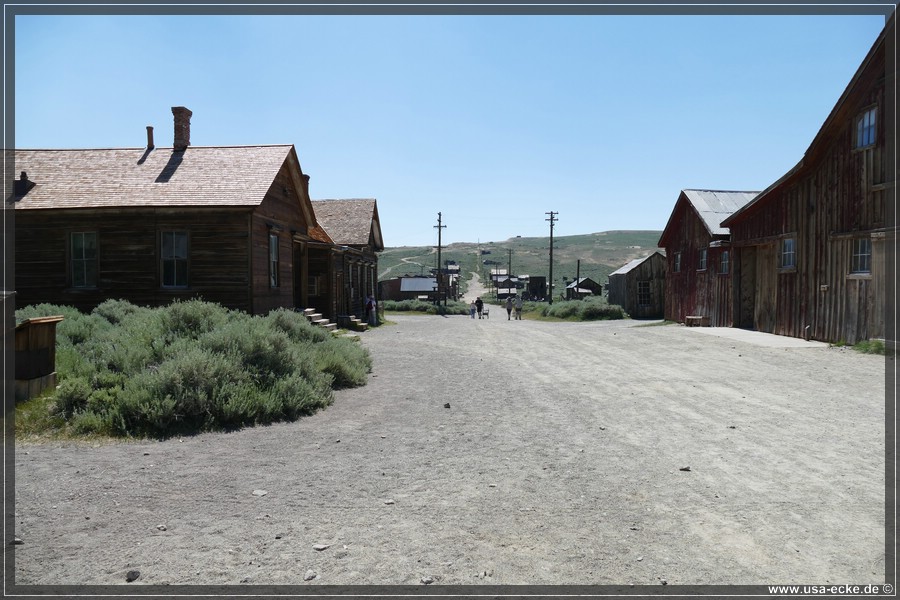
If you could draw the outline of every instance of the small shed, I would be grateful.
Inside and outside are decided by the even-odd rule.
[[[602,294],[602,285],[587,277],[574,280],[566,286],[566,300],[578,299],[582,299],[587,296],[596,295],[598,296]]]
[[[27,319],[17,324],[15,331],[15,402],[23,401],[39,395],[46,389],[56,386],[57,378],[55,367],[56,325],[63,320],[63,316],[48,316]]]
[[[664,314],[666,261],[662,253],[656,251],[648,256],[633,260],[610,274],[607,287],[609,303],[621,306],[632,318],[662,318]]]

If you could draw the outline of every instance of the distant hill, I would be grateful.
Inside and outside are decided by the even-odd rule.
[[[633,259],[646,256],[656,250],[661,231],[608,231],[574,236],[554,236],[553,276],[557,289],[562,289],[563,277],[571,281],[576,276],[577,260],[581,260],[580,275],[605,284],[609,274]],[[454,261],[461,266],[461,272],[467,277],[473,270],[484,276],[494,266],[506,268],[511,264],[513,275],[549,275],[549,236],[543,237],[517,237],[498,242],[456,243],[442,247],[441,258],[443,262]],[[406,247],[386,248],[379,256],[379,280],[405,275],[428,274],[437,264],[436,247]],[[497,264],[484,264],[492,260]]]

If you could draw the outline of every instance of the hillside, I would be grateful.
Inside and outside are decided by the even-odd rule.
[[[554,236],[553,278],[557,289],[562,289],[564,277],[571,281],[576,276],[577,260],[581,260],[580,275],[605,284],[609,274],[633,259],[646,256],[655,250],[661,231],[609,231],[573,236]],[[549,275],[549,237],[518,237],[499,242],[469,243],[455,243],[442,247],[442,261],[455,260],[466,278],[474,269],[484,276],[492,266],[507,268],[510,264],[514,275]],[[438,263],[436,247],[406,247],[387,248],[379,256],[379,279],[383,280],[398,276],[426,274]],[[495,261],[496,265],[484,264],[484,260]]]

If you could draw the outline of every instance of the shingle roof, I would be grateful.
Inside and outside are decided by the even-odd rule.
[[[322,226],[334,242],[339,245],[364,246],[369,243],[370,235],[375,234],[375,244],[377,249],[383,249],[381,238],[380,224],[378,218],[376,203],[375,199],[329,199],[312,201],[317,222]]]
[[[27,172],[28,180],[35,184],[25,196],[16,202],[16,209],[85,208],[112,207],[191,207],[254,206],[261,203],[278,172],[293,150],[293,145],[209,147],[192,146],[183,152],[175,152],[170,148],[79,149],[41,150],[15,150],[16,176],[22,171]]]
[[[711,235],[728,235],[730,230],[721,226],[721,222],[736,211],[754,199],[760,193],[756,191],[723,191],[686,189],[682,191],[703,221]]]

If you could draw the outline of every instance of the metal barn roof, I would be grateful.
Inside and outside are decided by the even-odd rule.
[[[662,253],[657,251],[645,257],[641,258],[635,259],[626,264],[610,274],[610,276],[617,275],[622,275],[626,274],[654,256],[656,253],[663,257]]]
[[[711,235],[728,235],[730,230],[721,226],[721,222],[736,211],[752,201],[760,193],[756,191],[725,191],[686,189],[682,191],[705,224]]]
[[[421,277],[412,277],[410,278],[402,278],[400,284],[400,292],[433,292],[437,285],[435,278]]]

